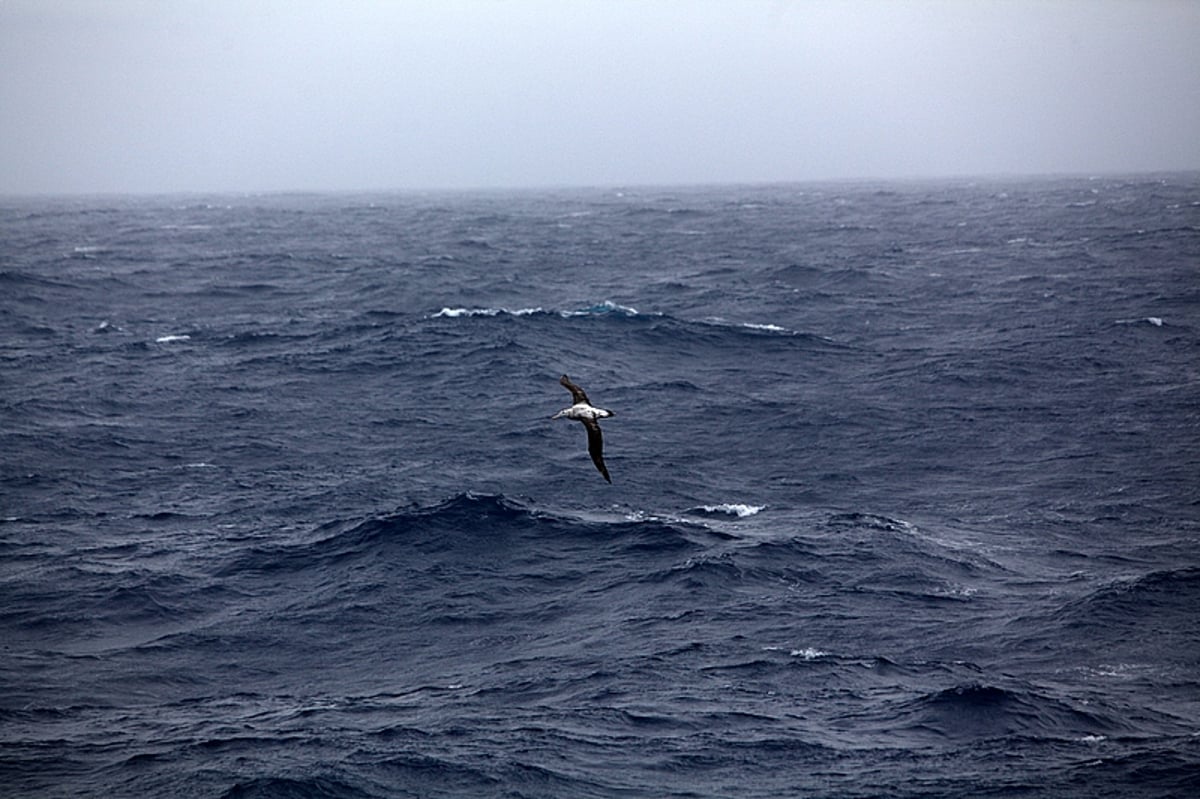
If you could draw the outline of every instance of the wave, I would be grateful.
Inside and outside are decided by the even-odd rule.
[[[431,314],[429,318],[463,318],[509,316],[514,317],[537,316],[555,316],[563,318],[594,316],[612,316],[633,317],[642,316],[636,309],[609,301],[605,301],[594,305],[579,309],[571,310],[549,311],[541,307],[514,309],[502,308],[488,308],[444,307],[436,313]],[[649,316],[661,316],[661,314],[652,314]]]
[[[972,741],[1018,737],[1078,742],[1126,732],[1129,726],[1119,718],[1090,706],[1086,700],[1075,700],[1023,685],[1007,687],[983,681],[973,681],[926,693],[873,710],[870,714],[884,731],[919,740],[931,739],[935,741]]]
[[[1026,734],[1077,739],[1083,736],[1112,733],[1123,728],[1119,720],[1106,718],[1093,711],[1030,689],[1010,689],[984,683],[972,683],[942,690],[925,696],[915,702],[910,709],[914,718],[924,726],[949,736],[980,736]]]
[[[698,548],[697,537],[721,538],[702,525],[656,517],[593,518],[562,511],[544,510],[505,496],[464,493],[429,506],[418,506],[363,520],[335,520],[319,526],[305,538],[284,544],[254,547],[242,553],[221,572],[226,575],[247,572],[306,570],[338,563],[369,559],[394,549],[403,549],[407,563],[435,560],[465,565],[525,546],[550,549],[570,543],[594,545],[597,552],[666,554]]]
[[[519,317],[546,313],[543,308],[529,308],[512,310],[504,308],[467,308],[461,307],[457,308],[443,307],[439,312],[431,314],[429,318],[448,318],[493,317],[503,315]]]
[[[862,528],[893,533],[911,534],[916,530],[915,526],[909,522],[880,515],[862,512],[846,512],[832,515],[829,520],[830,525],[836,527]]]
[[[1141,576],[1111,581],[1086,595],[1067,603],[1057,615],[1070,627],[1097,628],[1113,635],[1121,635],[1121,628],[1139,627],[1149,614],[1153,614],[1158,624],[1167,625],[1168,619],[1174,619],[1174,623],[1164,627],[1183,637],[1188,630],[1200,635],[1200,623],[1193,610],[1200,605],[1200,568],[1181,568],[1183,569],[1155,571]]]
[[[755,515],[765,509],[765,505],[758,506],[734,503],[725,503],[716,505],[704,505],[691,508],[686,512],[701,515],[729,515],[744,518]]]
[[[1130,325],[1147,324],[1156,327],[1161,327],[1165,324],[1164,319],[1160,317],[1148,316],[1148,317],[1120,319],[1116,320],[1116,324],[1121,325]]]
[[[796,330],[770,322],[748,321],[733,321],[720,317],[707,317],[700,319],[687,319],[660,312],[646,312],[607,300],[596,304],[576,309],[554,310],[539,306],[512,309],[503,307],[447,307],[428,315],[427,319],[556,319],[571,320],[580,319],[625,321],[643,325],[652,332],[669,334],[674,337],[680,335],[707,336],[715,334],[729,334],[751,336],[758,338],[798,339],[823,346],[841,348],[846,346],[828,337]]]
[[[220,799],[266,799],[270,797],[287,797],[291,799],[308,799],[309,797],[325,799],[366,799],[372,795],[356,786],[341,780],[325,777],[308,777],[299,779],[280,777],[260,777],[243,781],[239,781],[222,794]]]
[[[268,330],[251,330],[228,334],[218,341],[219,346],[237,349],[246,349],[271,346],[290,345],[306,341],[313,338],[312,334],[302,333],[296,334],[275,332]]]
[[[38,275],[15,269],[1,269],[0,274],[0,286],[26,288],[30,287],[43,288],[78,288],[75,284]]]
[[[882,517],[836,516],[815,536],[765,540],[731,529],[760,513],[766,506],[732,503],[695,506],[684,512],[693,519],[626,512],[594,513],[544,507],[501,495],[463,493],[429,505],[417,505],[362,519],[337,519],[293,534],[289,540],[266,543],[256,541],[229,556],[216,570],[220,578],[234,581],[228,588],[253,591],[263,577],[344,584],[352,601],[359,601],[351,584],[371,585],[371,578],[391,583],[401,568],[411,589],[436,592],[429,575],[467,578],[484,595],[525,582],[536,592],[554,584],[575,584],[605,563],[606,578],[624,586],[667,586],[666,590],[743,590],[746,585],[824,586],[824,590],[903,597],[915,601],[970,601],[974,583],[993,577],[993,566],[975,551],[941,544],[907,524]],[[530,573],[524,564],[548,559],[556,568]],[[844,557],[846,546],[853,546],[855,557]]]

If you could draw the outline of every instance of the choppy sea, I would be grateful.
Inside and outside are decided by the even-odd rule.
[[[0,199],[0,794],[7,797],[1180,797],[1200,795],[1200,174],[1118,177],[517,192],[32,198]],[[549,417],[570,403],[563,372],[616,415],[603,421],[610,486],[591,465],[581,424]]]

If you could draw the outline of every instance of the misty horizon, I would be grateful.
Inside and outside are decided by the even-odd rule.
[[[576,2],[318,3],[87,2],[11,0],[0,5],[0,98],[7,122],[0,130],[0,195],[457,191],[645,187],[1172,173],[1200,170],[1200,50],[1200,4],[1181,2],[871,2]]]
[[[962,174],[874,177],[858,176],[768,181],[704,181],[660,183],[559,184],[430,186],[296,188],[240,189],[183,189],[51,191],[0,191],[0,196],[12,200],[68,200],[111,197],[138,198],[254,198],[314,196],[387,197],[456,195],[473,196],[534,194],[610,193],[635,196],[645,193],[666,193],[729,189],[761,190],[765,189],[799,187],[814,191],[825,189],[875,187],[885,189],[934,185],[1025,184],[1029,182],[1091,180],[1100,181],[1186,178],[1200,173],[1200,169],[1094,172]]]

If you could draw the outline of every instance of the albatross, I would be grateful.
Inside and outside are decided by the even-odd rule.
[[[554,414],[551,419],[566,418],[576,420],[582,423],[587,431],[589,453],[594,464],[608,483],[612,482],[603,459],[603,438],[598,419],[615,416],[612,411],[593,406],[582,388],[574,383],[564,373],[559,382],[572,393],[573,405]]]

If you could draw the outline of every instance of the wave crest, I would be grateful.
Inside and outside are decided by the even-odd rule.
[[[392,513],[364,519],[333,520],[290,542],[245,550],[223,573],[297,571],[371,559],[400,548],[403,552],[407,565],[436,561],[457,566],[517,553],[525,547],[547,548],[571,539],[595,545],[597,553],[673,553],[698,547],[693,538],[713,536],[705,527],[676,520],[584,517],[566,512],[535,508],[527,503],[500,495],[463,493],[432,505],[411,507]]]
[[[735,503],[724,503],[715,505],[703,505],[690,509],[688,513],[707,515],[729,515],[744,518],[755,515],[765,509],[765,505],[754,505]]]
[[[771,322],[749,321],[734,321],[719,317],[690,319],[656,311],[646,312],[608,300],[587,306],[569,309],[548,309],[541,306],[517,308],[499,307],[458,307],[446,306],[426,317],[433,320],[495,319],[518,320],[585,320],[639,323],[646,332],[669,335],[676,346],[681,338],[715,341],[722,336],[753,337],[759,340],[797,340],[817,346],[843,349],[847,346],[825,336],[796,330]]]
[[[547,316],[565,318],[593,316],[607,316],[636,317],[642,315],[636,309],[607,300],[584,308],[569,310],[547,310],[539,306],[526,308],[512,309],[501,307],[473,307],[444,307],[438,312],[431,314],[429,318],[447,318],[451,319],[479,317],[488,318],[502,316],[512,317]],[[661,316],[661,314],[650,314],[650,316]]]

